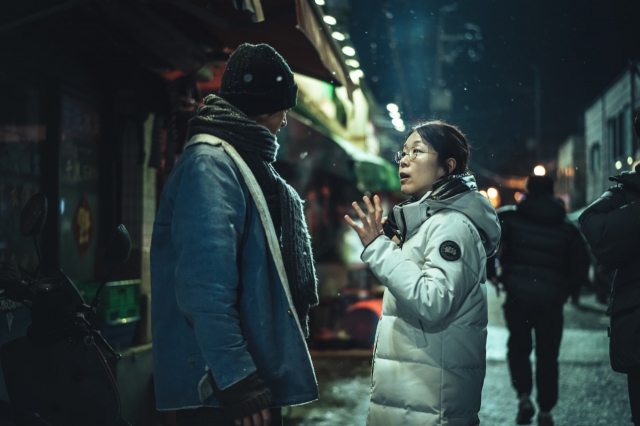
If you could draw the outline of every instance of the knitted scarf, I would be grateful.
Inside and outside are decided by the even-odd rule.
[[[303,212],[303,202],[293,188],[282,179],[271,164],[275,161],[278,148],[276,137],[266,128],[249,119],[245,114],[222,98],[211,94],[204,100],[204,106],[200,107],[196,116],[190,120],[188,138],[201,133],[210,134],[227,142],[238,151],[254,175],[261,188],[267,202],[270,215],[277,233],[293,302],[305,336],[309,337],[308,320],[309,309],[318,304],[317,281],[309,236]]]

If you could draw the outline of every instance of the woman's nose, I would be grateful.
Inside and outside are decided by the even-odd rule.
[[[403,155],[400,162],[400,167],[408,167],[410,162],[409,157],[409,155]]]

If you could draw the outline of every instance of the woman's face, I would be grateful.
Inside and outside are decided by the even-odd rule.
[[[407,154],[417,153],[415,160],[410,160],[410,155],[403,156],[399,166],[399,170],[401,185],[401,191],[406,195],[412,196],[418,199],[422,198],[427,192],[432,190],[432,186],[435,182],[446,174],[444,169],[438,165],[437,158],[437,153],[432,146],[422,139],[418,132],[413,132],[408,138],[402,150]]]

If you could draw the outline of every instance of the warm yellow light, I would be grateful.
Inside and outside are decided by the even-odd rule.
[[[355,70],[350,73],[351,75],[356,77],[357,78],[362,78],[364,75],[363,71],[359,69]]]
[[[396,111],[393,111],[389,113],[389,114],[391,118],[396,118],[400,119],[401,117],[401,116],[400,112]]]
[[[393,119],[392,120],[392,124],[396,127],[400,127],[404,126],[404,123],[402,119],[400,118],[395,118]]]
[[[620,161],[616,161],[615,166],[616,169],[619,170],[622,168],[622,162]]]
[[[336,18],[332,17],[334,16],[326,15],[323,19],[325,23],[326,23],[329,25],[335,25],[337,22]]]
[[[516,201],[520,201],[520,200],[523,195],[521,192],[517,191],[516,191],[514,195],[514,197]]]
[[[401,126],[399,126],[395,127],[396,130],[400,132],[402,132],[406,131],[406,128],[404,124]]]
[[[534,168],[534,175],[539,176],[543,176],[546,174],[546,170],[544,166],[540,165],[539,165]]]
[[[342,48],[342,51],[345,55],[350,56],[354,56],[356,52],[354,48],[349,46],[346,46]]]
[[[498,194],[498,190],[496,188],[490,187],[487,191],[487,195],[490,199],[495,198],[497,198]]]
[[[484,190],[480,190],[479,193],[483,195],[488,198],[489,198],[487,193],[488,192]]]
[[[393,103],[389,103],[388,105],[387,103],[387,110],[390,112],[398,112],[399,110],[399,106]]]
[[[627,164],[630,165],[633,163],[633,159],[632,157],[628,157],[627,160]]]
[[[346,59],[345,62],[348,66],[355,68],[359,68],[360,67],[360,63],[357,60],[353,59]]]
[[[345,39],[345,35],[339,32],[333,32],[332,35],[333,38],[340,41],[344,41]]]

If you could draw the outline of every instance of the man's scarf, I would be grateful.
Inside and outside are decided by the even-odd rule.
[[[283,180],[271,165],[276,159],[277,150],[279,146],[274,135],[266,128],[249,119],[245,114],[222,98],[211,94],[204,101],[205,105],[199,108],[197,116],[189,121],[189,138],[200,133],[210,134],[227,142],[238,151],[251,170],[260,186],[267,202],[270,215],[279,238],[281,251],[294,305],[305,336],[309,335],[308,324],[309,309],[318,304],[317,281],[309,236],[303,212],[303,203],[294,189]]]

